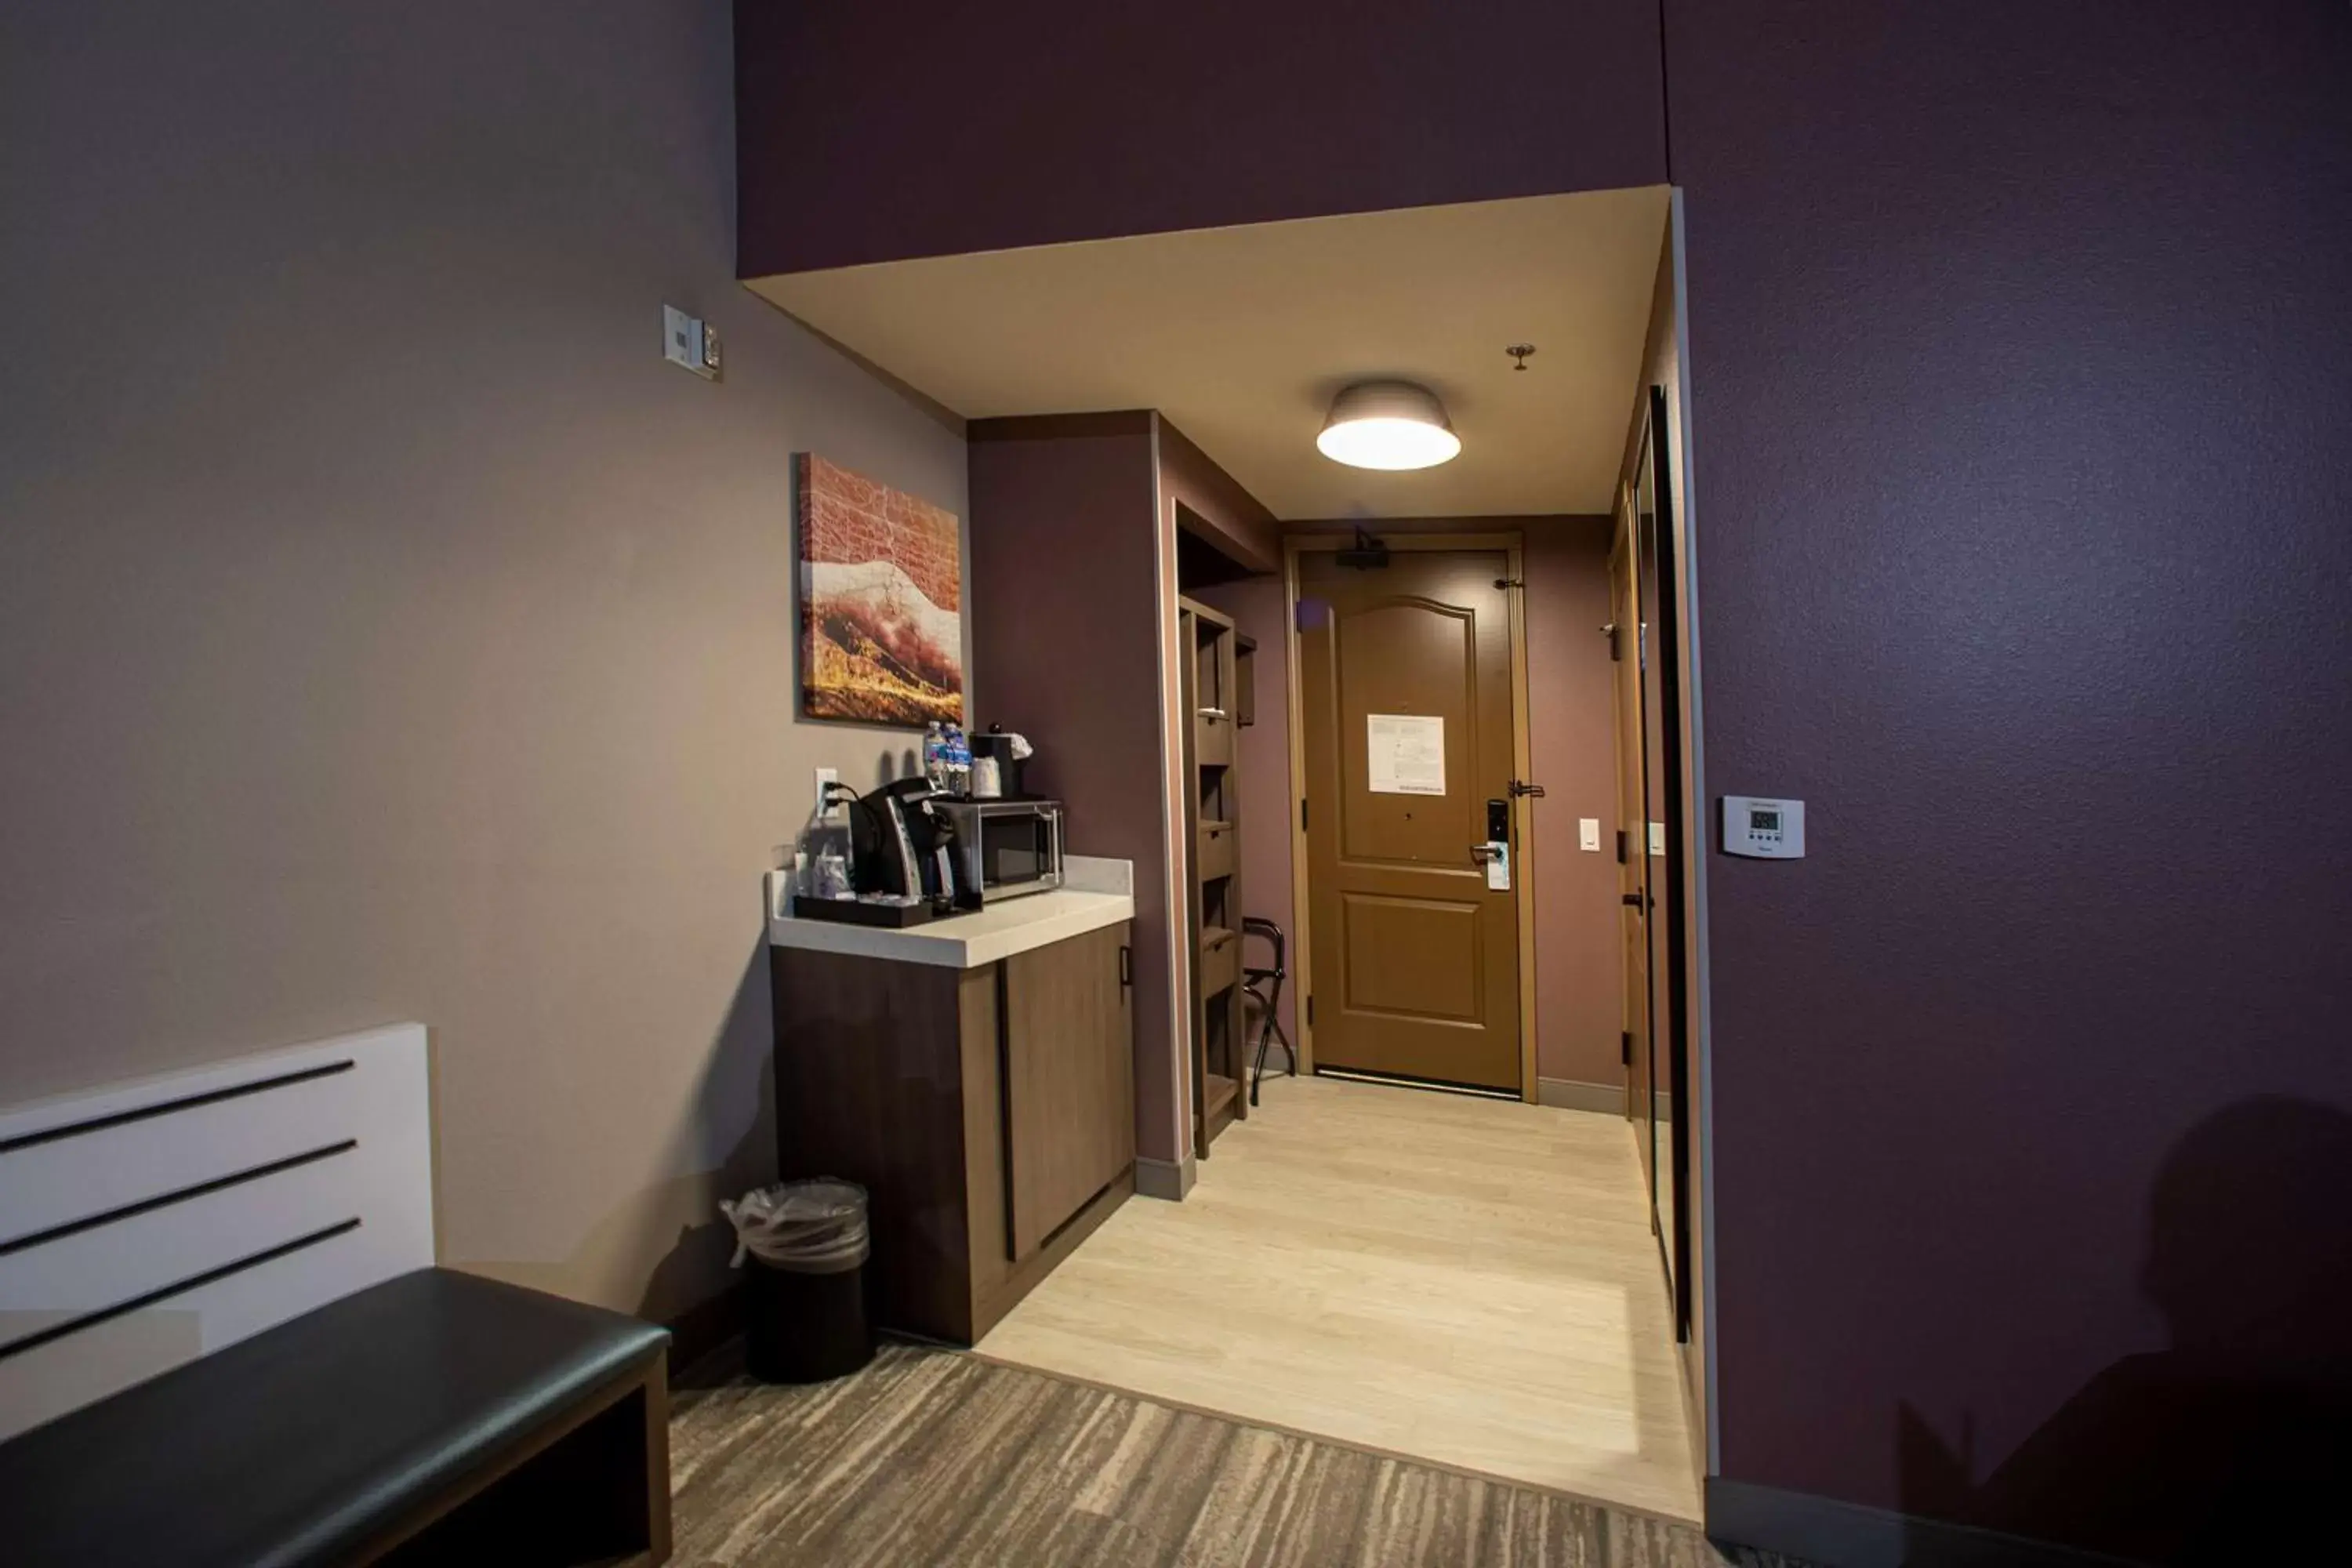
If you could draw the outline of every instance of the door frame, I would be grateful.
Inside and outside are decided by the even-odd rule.
[[[1298,626],[1299,558],[1304,552],[1332,553],[1350,546],[1351,532],[1304,531],[1285,538],[1286,669],[1291,700],[1286,704],[1288,765],[1293,807],[1290,812],[1292,905],[1291,964],[1295,977],[1299,1069],[1305,1075],[1315,1070],[1313,1031],[1306,999],[1312,996],[1308,846],[1299,810],[1305,800],[1303,693]],[[1507,560],[1513,726],[1514,776],[1525,781],[1531,771],[1522,533],[1508,531],[1482,532],[1403,531],[1379,535],[1391,552],[1504,552]],[[1536,853],[1531,797],[1510,797],[1517,861],[1513,892],[1517,928],[1517,987],[1519,994],[1520,1098],[1524,1103],[1538,1104],[1533,885]]]

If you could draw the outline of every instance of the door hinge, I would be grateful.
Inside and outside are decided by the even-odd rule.
[[[1618,634],[1618,625],[1612,622],[1604,624],[1600,629],[1609,640],[1610,658],[1612,662],[1622,661],[1622,654]]]
[[[1307,1022],[1309,1027],[1313,1026],[1315,1015],[1314,996],[1310,994],[1306,999],[1306,1007]]]
[[[1621,828],[1615,832],[1615,846],[1616,862],[1621,866],[1626,864],[1627,853],[1627,834]]]
[[[1633,1037],[1630,1031],[1621,1031],[1621,1059],[1623,1066],[1630,1068],[1632,1062],[1633,1046]]]
[[[1308,829],[1308,802],[1302,797],[1299,804],[1299,816],[1300,829],[1303,833]]]

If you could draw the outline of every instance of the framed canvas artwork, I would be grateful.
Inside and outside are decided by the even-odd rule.
[[[959,519],[943,509],[808,453],[794,459],[803,644],[803,712],[808,718],[919,728],[934,720],[961,723],[964,715]]]

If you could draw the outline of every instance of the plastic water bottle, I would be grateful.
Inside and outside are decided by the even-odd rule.
[[[958,796],[969,796],[971,768],[971,755],[967,740],[960,726],[948,725],[947,731],[949,793]]]
[[[945,791],[948,787],[947,763],[948,743],[941,721],[934,720],[928,724],[921,751],[923,775],[935,790]]]

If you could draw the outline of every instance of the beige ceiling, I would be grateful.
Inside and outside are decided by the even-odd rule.
[[[1283,519],[1608,511],[1635,392],[1669,198],[1664,186],[1404,210],[908,261],[752,279],[750,288],[964,418],[1152,407],[1164,413]],[[1455,461],[1418,473],[1381,474],[1347,468],[1322,458],[1313,444],[1333,395],[1351,380],[1393,376],[1421,381],[1441,395],[1464,445]],[[1507,345],[1536,343],[1527,372],[1514,372]]]

